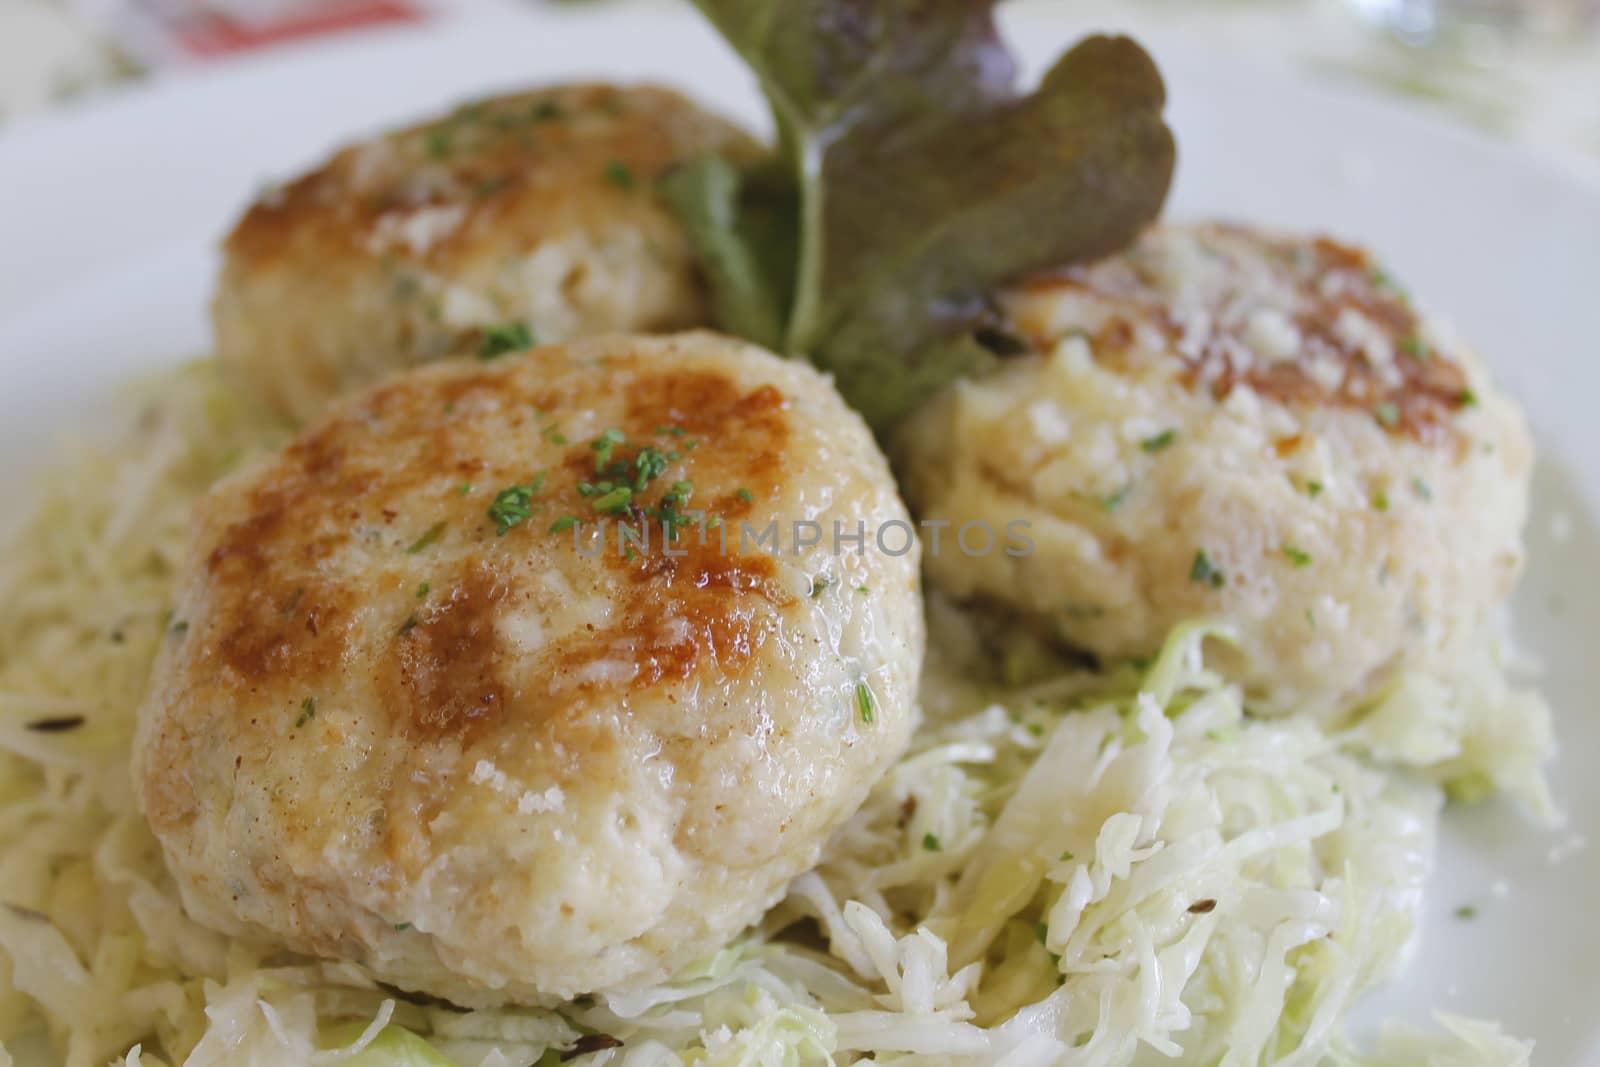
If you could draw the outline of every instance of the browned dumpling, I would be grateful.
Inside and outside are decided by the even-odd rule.
[[[249,209],[224,243],[224,265],[213,309],[219,356],[235,378],[294,419],[312,418],[334,399],[404,367],[483,345],[510,348],[611,331],[653,331],[705,325],[709,319],[703,283],[687,236],[655,188],[661,174],[686,159],[711,152],[747,159],[760,151],[741,130],[667,89],[596,84],[560,86],[477,101],[439,119],[346,147],[320,168],[264,196]]]
[[[1151,656],[1181,621],[1214,618],[1234,627],[1237,646],[1217,649],[1214,660],[1245,684],[1257,709],[1335,713],[1412,670],[1447,678],[1511,590],[1520,567],[1532,449],[1519,408],[1494,388],[1478,358],[1418,310],[1366,253],[1330,240],[1282,236],[1225,224],[1158,227],[1121,256],[1029,283],[1003,295],[1004,310],[1033,353],[1014,357],[992,377],[956,384],[908,422],[896,445],[909,501],[925,521],[1026,523],[1027,554],[929,552],[928,575],[957,598],[1004,604],[1067,643],[1110,661]]]
[[[359,960],[385,980],[464,1004],[543,1000],[652,984],[721,945],[778,899],[906,745],[924,644],[917,553],[902,536],[856,544],[793,534],[795,523],[910,527],[885,462],[863,422],[810,367],[710,332],[661,338],[615,336],[552,346],[489,363],[451,360],[402,375],[344,403],[279,454],[221,484],[198,505],[192,566],[179,582],[174,633],[140,714],[134,760],[139,799],[194,917],[215,927],[311,953]],[[651,532],[646,545],[618,541],[622,521]]]

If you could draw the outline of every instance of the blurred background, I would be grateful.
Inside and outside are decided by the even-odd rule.
[[[1501,136],[1600,180],[1600,0],[1009,0],[1013,5],[1064,8],[1085,23],[1156,29],[1222,61],[1293,67],[1320,79],[1359,84]],[[144,80],[236,61],[242,57],[329,36],[353,36],[400,24],[472,18],[485,12],[538,3],[613,10],[665,8],[688,0],[0,0],[0,130]]]

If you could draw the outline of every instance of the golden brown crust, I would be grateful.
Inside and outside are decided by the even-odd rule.
[[[577,486],[594,475],[595,453],[589,437],[560,444],[535,429],[542,412],[603,407],[613,375],[628,382],[624,409],[606,425],[629,441],[669,448],[681,438],[697,445],[658,476],[659,487],[685,478],[728,519],[748,510],[737,491],[781,482],[789,417],[787,398],[771,384],[748,389],[721,371],[659,366],[634,351],[616,350],[587,382],[552,391],[533,369],[538,360],[564,364],[561,354],[543,352],[532,362],[451,369],[444,382],[395,382],[332,418],[289,447],[270,475],[257,480],[206,556],[212,594],[205,630],[190,639],[215,643],[215,659],[229,685],[246,691],[298,675],[310,693],[347,659],[353,638],[350,623],[376,590],[322,580],[330,560],[351,551],[468,558],[438,569],[425,600],[392,620],[379,686],[398,728],[435,741],[455,734],[464,740],[505,714],[555,716],[560,708],[532,698],[506,677],[493,625],[514,580],[508,569],[572,550],[571,540],[546,529],[557,515],[598,517]],[[584,669],[620,646],[634,650],[640,670],[621,689],[652,686],[666,676],[685,681],[704,668],[737,673],[766,637],[759,603],[782,607],[789,599],[772,591],[773,561],[765,555],[722,557],[716,538],[685,537],[684,558],[666,556],[662,538],[653,538],[637,560],[606,551],[607,592],[617,623],[603,630],[587,629],[546,648],[534,673],[548,693],[618,687],[587,679]],[[484,504],[500,487],[524,483],[546,471],[538,518],[498,536]],[[664,601],[674,600],[687,627],[667,635],[656,621]],[[496,415],[465,421],[456,412],[492,394]],[[437,457],[448,457],[443,474],[479,479],[469,494],[441,477]],[[411,442],[412,462],[397,458],[396,441]],[[264,738],[281,735],[282,723],[262,725]],[[521,442],[509,456],[495,438]],[[572,384],[570,364],[551,371]],[[437,528],[436,542],[410,553]]]
[[[662,174],[697,152],[719,152],[752,159],[759,149],[740,129],[702,111],[676,91],[654,86],[623,87],[599,83],[568,85],[480,100],[461,106],[445,118],[407,128],[341,150],[328,163],[254,202],[224,243],[226,255],[252,267],[269,268],[286,257],[299,266],[354,256],[374,263],[401,250],[385,248],[373,239],[387,215],[432,207],[463,207],[463,220],[408,257],[447,272],[458,259],[480,256],[484,244],[520,250],[621,215],[655,227],[659,206],[651,189]]]
[[[412,371],[341,405],[275,457],[215,488],[197,507],[194,562],[180,581],[176,611],[186,625],[162,658],[140,718],[134,765],[142,805],[197,916],[235,933],[272,936],[300,950],[356,957],[403,984],[478,1003],[652,981],[735,933],[801,871],[906,740],[922,641],[916,555],[772,551],[712,531],[742,523],[905,520],[892,480],[865,427],[815,371],[727,338],[698,332],[670,337],[610,336],[489,361],[452,361]],[[856,686],[871,685],[879,712],[870,723],[856,714]],[[725,524],[705,531],[673,517],[702,506]],[[632,553],[617,542],[622,519],[651,533]],[[528,514],[493,506],[510,487],[523,487]],[[628,485],[632,498],[619,504],[603,482]]]
[[[1253,359],[1244,332],[1248,322],[1229,318],[1221,305],[1182,309],[1139,272],[1139,252],[1034,278],[1023,286],[1024,299],[1044,300],[1073,290],[1122,307],[1125,313],[1102,321],[1089,337],[1096,360],[1113,365],[1131,349],[1138,326],[1155,327],[1185,366],[1185,380],[1224,401],[1241,383],[1266,397],[1300,407],[1337,407],[1375,412],[1387,429],[1423,442],[1454,442],[1450,417],[1472,402],[1465,373],[1449,352],[1437,350],[1424,339],[1422,321],[1408,297],[1379,267],[1366,250],[1323,237],[1308,240],[1219,223],[1197,228],[1202,240],[1212,239],[1213,255],[1224,258],[1230,244],[1244,245],[1272,271],[1271,285],[1287,287],[1285,318],[1298,334],[1296,355],[1288,359]],[[1359,340],[1340,326],[1346,314],[1358,315],[1390,344],[1394,358],[1376,364]],[[1188,327],[1174,312],[1205,312],[1210,327],[1200,344],[1183,344]],[[1023,318],[1018,324],[1034,347],[1046,350],[1059,338]],[[1322,374],[1311,372],[1313,360],[1323,363]]]
[[[316,170],[266,195],[250,207],[224,243],[224,264],[213,309],[219,357],[229,372],[268,404],[301,421],[313,418],[334,400],[400,369],[476,349],[495,331],[514,324],[544,342],[617,331],[662,331],[704,325],[709,319],[705,287],[692,243],[658,189],[660,176],[683,161],[710,153],[738,160],[755,158],[762,149],[739,129],[670,90],[581,83],[486,99],[463,106],[447,117],[348,146]]]

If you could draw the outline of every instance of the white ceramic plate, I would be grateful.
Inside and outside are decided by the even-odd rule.
[[[1538,1039],[1541,1064],[1600,1064],[1600,927],[1592,887],[1600,882],[1600,850],[1575,846],[1600,839],[1600,776],[1582,762],[1600,751],[1592,644],[1600,625],[1600,193],[1501,148],[1378,102],[1250,71],[1230,55],[1198,55],[1147,36],[1168,74],[1182,160],[1173,213],[1218,215],[1344,234],[1374,244],[1399,274],[1482,346],[1503,383],[1527,405],[1543,451],[1530,538],[1532,564],[1517,602],[1519,634],[1544,663],[1564,748],[1554,778],[1570,824],[1556,835],[1537,832],[1501,807],[1449,815],[1420,953],[1404,981],[1373,997],[1368,1014],[1425,1021],[1431,1008],[1502,1019],[1513,1033]],[[20,129],[0,140],[0,501],[0,522],[17,514],[18,488],[54,437],[84,429],[88,404],[114,380],[206,350],[204,309],[214,265],[213,242],[260,183],[315,161],[337,142],[485,90],[580,75],[669,81],[754,122],[762,113],[746,73],[699,22],[667,13],[617,16],[559,11],[496,16],[280,54],[198,78],[174,79],[69,117]],[[1086,27],[1032,13],[1013,26],[1013,40],[1038,64]],[[1478,908],[1470,923],[1452,917],[1463,903]]]

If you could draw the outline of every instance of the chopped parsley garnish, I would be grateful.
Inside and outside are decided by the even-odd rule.
[[[302,703],[300,711],[295,723],[295,727],[299,728],[304,726],[316,716],[317,704],[315,697],[307,697]]]
[[[593,502],[594,508],[598,511],[611,514],[617,514],[628,510],[632,503],[633,491],[629,486],[617,486],[601,494]]]
[[[1375,418],[1384,428],[1394,428],[1400,422],[1400,412],[1398,407],[1394,402],[1385,401],[1375,406],[1373,413]]]
[[[407,549],[407,553],[414,555],[420,553],[438,542],[442,537],[448,525],[447,521],[441,520],[430,527],[415,541]]]
[[[665,436],[682,437],[688,432],[683,427],[675,425],[663,425],[656,428],[655,433],[659,436]]]
[[[458,494],[462,496],[470,495],[474,489],[473,483],[465,482],[458,487]]]
[[[1473,407],[1477,405],[1478,399],[1474,391],[1469,388],[1464,388],[1458,395],[1457,400],[1459,405],[1463,407]]]
[[[1380,267],[1374,267],[1371,273],[1372,282],[1376,288],[1391,290],[1402,296],[1404,295],[1404,289],[1392,275]]]
[[[1072,862],[1075,858],[1074,853],[1069,850],[1067,851],[1063,851],[1059,858],[1059,862]]]
[[[625,442],[625,437],[620,430],[608,429],[590,443],[590,447],[595,453],[595,468],[597,472],[604,471],[611,462],[612,454],[616,446]]]
[[[1321,495],[1324,490],[1323,484],[1319,481],[1313,481],[1306,482],[1305,490],[1307,494],[1311,499],[1315,499]]]
[[[1296,568],[1302,568],[1309,567],[1313,561],[1310,555],[1295,545],[1286,543],[1282,547],[1282,552]]]
[[[856,587],[856,592],[865,594],[870,592],[870,586],[863,584]]]
[[[1173,444],[1177,436],[1177,430],[1170,429],[1141,441],[1141,449],[1147,453],[1158,453]]]
[[[497,524],[497,536],[503,536],[511,529],[528,520],[532,513],[532,500],[542,487],[546,477],[545,472],[541,472],[527,485],[513,485],[501,490],[487,510],[487,516]]]
[[[1399,350],[1404,354],[1420,361],[1430,358],[1430,350],[1427,344],[1421,337],[1413,335],[1402,339],[1398,345]]]
[[[937,852],[942,851],[942,846],[938,837],[931,832],[926,832],[922,839],[922,846],[923,850],[931,852]]]
[[[838,583],[838,579],[831,575],[823,574],[813,580],[810,595],[810,599],[818,599],[829,589]]]
[[[749,503],[753,501],[754,497],[749,489],[741,487],[736,492],[736,496],[741,502]]]
[[[867,724],[872,724],[875,720],[875,701],[872,691],[866,682],[862,682],[857,685],[855,693],[857,707],[862,721]]]
[[[1371,500],[1372,506],[1377,511],[1387,513],[1390,508],[1390,502],[1386,492],[1380,489],[1374,492]]]
[[[650,481],[664,473],[669,462],[669,456],[649,445],[640,449],[633,462],[634,475],[633,488],[637,491],[642,491]]]
[[[1478,914],[1477,907],[1470,905],[1462,905],[1455,909],[1454,914],[1455,918],[1462,920],[1470,920],[1476,918]]]
[[[431,590],[431,586],[429,582],[423,581],[417,588],[415,595],[416,599],[425,599]]]
[[[189,628],[188,622],[180,619],[173,622],[170,628],[170,632],[175,635],[182,635],[186,633]]]
[[[1207,585],[1214,589],[1222,588],[1226,580],[1224,574],[1216,568],[1205,551],[1201,549],[1196,552],[1189,575],[1191,581]]]
[[[630,192],[636,185],[636,181],[633,171],[625,162],[618,160],[613,160],[607,163],[604,173],[606,179],[619,189]]]
[[[420,618],[417,614],[413,613],[403,622],[398,632],[402,635],[408,634],[420,624]]]
[[[1130,483],[1111,494],[1098,498],[1098,502],[1103,510],[1109,513],[1116,511],[1132,493],[1134,486]]]
[[[1041,946],[1047,944],[1048,924],[1043,921],[1035,922],[1034,929],[1034,937]]]
[[[1425,480],[1420,477],[1413,477],[1411,481],[1411,487],[1416,496],[1425,501],[1431,501],[1433,497],[1433,492],[1430,485]]]
[[[559,518],[548,527],[548,532],[552,534],[564,532],[580,525],[580,520],[576,516],[570,515],[566,515]]]
[[[536,336],[527,322],[518,320],[485,328],[477,354],[480,360],[492,360],[509,353],[523,351],[533,346],[536,342]]]
[[[393,924],[393,929],[397,932],[403,932],[413,928],[413,924],[410,922],[401,922]]]

